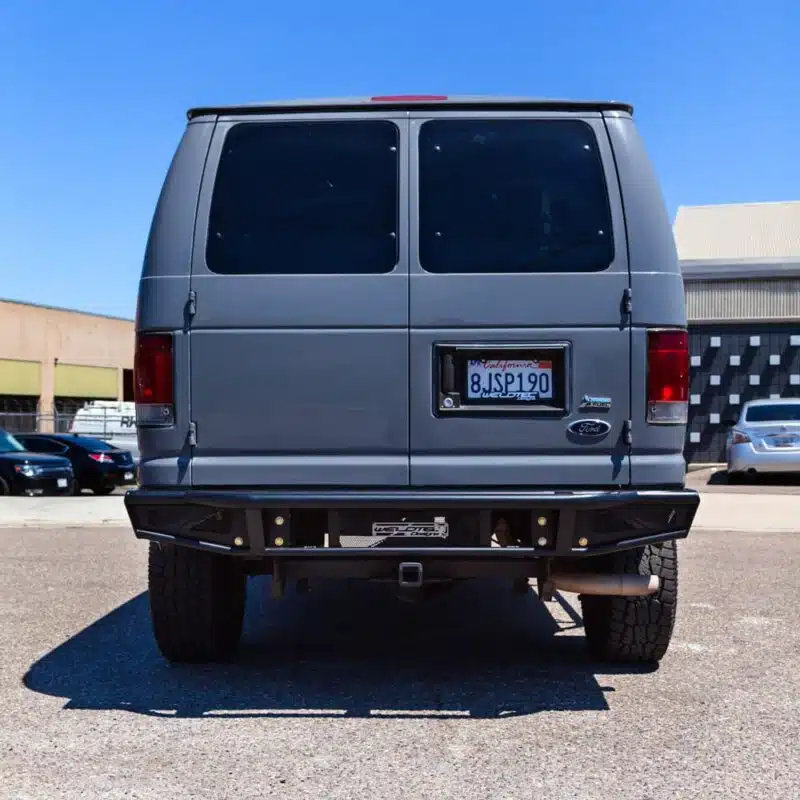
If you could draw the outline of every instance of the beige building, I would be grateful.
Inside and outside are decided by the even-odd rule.
[[[130,320],[0,299],[0,413],[6,417],[15,414],[39,414],[46,417],[56,414],[72,412],[89,400],[132,400],[132,376],[134,345],[134,322]]]

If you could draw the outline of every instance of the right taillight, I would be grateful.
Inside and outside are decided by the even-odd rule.
[[[688,417],[689,369],[689,356],[688,333],[684,330],[650,330],[648,334],[647,377],[647,422],[655,424],[686,424]]]
[[[136,418],[137,426],[146,427],[166,427],[174,424],[173,339],[170,334],[139,333],[136,338],[134,366],[134,398],[136,406]]]

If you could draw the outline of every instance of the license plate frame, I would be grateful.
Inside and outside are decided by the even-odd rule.
[[[482,343],[478,344],[440,343],[435,346],[436,413],[441,416],[464,414],[493,415],[507,415],[564,416],[567,412],[566,402],[568,381],[569,345],[565,342],[544,342],[514,343]],[[498,373],[506,374],[517,364],[523,373],[532,363],[549,364],[550,391],[533,396],[484,396],[471,396],[469,384],[470,362],[484,362],[489,369],[493,364],[498,365]]]
[[[56,482],[57,484],[57,488],[61,489],[69,487],[68,486],[68,480],[65,478],[58,478]]]

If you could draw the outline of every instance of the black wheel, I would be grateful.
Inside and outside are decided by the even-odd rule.
[[[80,496],[82,493],[82,488],[77,480],[73,480],[72,485],[70,490],[70,494],[74,496]]]
[[[151,543],[149,553],[149,602],[155,638],[160,651],[169,661],[195,663],[223,660],[235,651],[241,635],[245,604],[246,575],[233,558],[188,548]]]
[[[0,476],[0,496],[8,496],[11,492],[10,487],[7,481]]]
[[[112,485],[113,486],[97,486],[92,488],[92,492],[96,495],[105,496],[110,494],[114,491],[116,487]]]
[[[655,663],[661,660],[668,649],[676,618],[678,583],[677,549],[675,541],[622,552],[606,561],[607,571],[617,574],[657,575],[660,579],[660,586],[656,594],[644,597],[602,596],[581,595],[586,640],[592,655],[601,660],[622,663]]]

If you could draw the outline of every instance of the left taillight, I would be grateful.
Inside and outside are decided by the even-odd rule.
[[[688,419],[689,367],[689,351],[688,334],[686,330],[649,330],[648,335],[647,372],[647,422],[653,424],[686,424]]]
[[[174,391],[173,338],[171,334],[155,333],[138,333],[136,339],[134,366],[134,398],[136,406],[136,417],[137,427],[166,427],[174,425]]]

